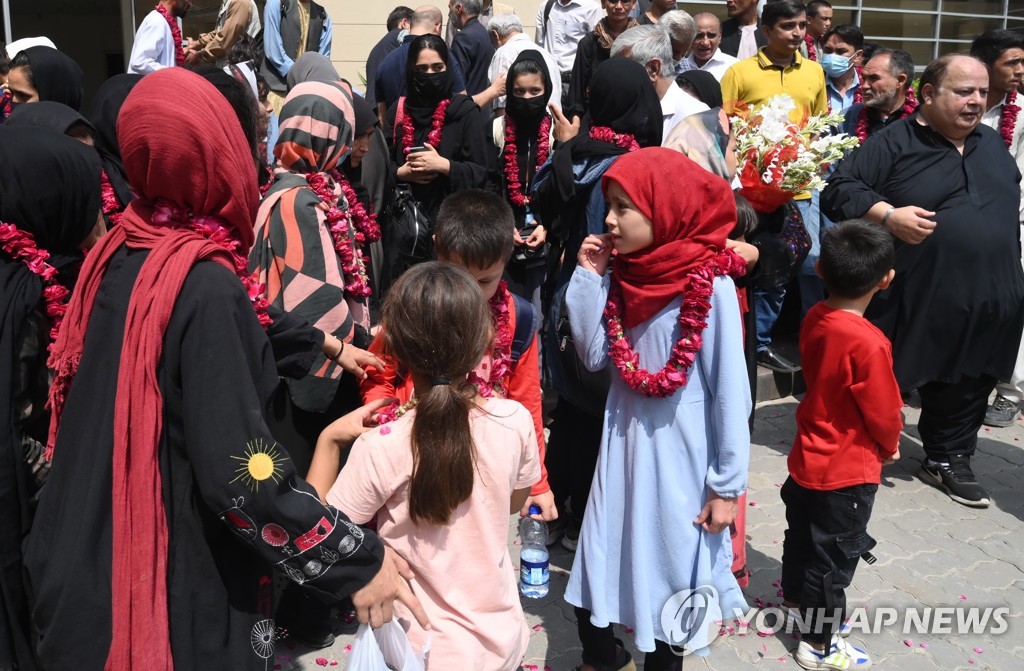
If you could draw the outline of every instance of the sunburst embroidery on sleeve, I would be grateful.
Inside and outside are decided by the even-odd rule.
[[[272,478],[275,483],[280,482],[283,474],[281,466],[284,460],[289,459],[278,449],[277,442],[270,444],[261,437],[248,442],[244,456],[231,456],[240,463],[236,471],[236,477],[230,482],[233,483],[240,481],[252,491],[258,491],[259,483]]]

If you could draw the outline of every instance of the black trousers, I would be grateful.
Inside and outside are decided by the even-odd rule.
[[[580,640],[583,648],[582,657],[584,663],[597,667],[600,671],[616,668],[617,646],[612,627],[598,628],[590,622],[591,611],[576,606],[575,612]],[[675,653],[669,644],[655,640],[656,650],[645,654],[644,671],[681,671],[683,667],[683,657]]]
[[[802,487],[790,477],[783,485],[781,495],[786,508],[787,527],[783,548],[782,587],[785,600],[800,604],[805,626],[810,629],[801,636],[810,643],[827,643],[846,616],[845,588],[850,585],[860,556],[874,547],[875,541],[866,532],[878,484],[862,484],[830,491],[813,490]]]
[[[560,508],[567,500],[571,500],[572,517],[578,526],[582,524],[598,457],[603,427],[603,419],[588,413],[559,396],[558,404],[553,411],[547,448],[546,464],[552,489]]]
[[[977,434],[982,426],[988,403],[988,398],[995,387],[997,380],[990,376],[964,377],[956,383],[929,382],[917,389],[921,399],[921,412],[918,428],[926,454],[931,460],[946,462],[951,455],[973,455],[977,445]]]

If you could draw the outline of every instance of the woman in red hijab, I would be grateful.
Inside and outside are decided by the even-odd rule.
[[[256,172],[241,128],[225,99],[201,77],[175,67],[146,77],[125,100],[117,128],[126,174],[139,196],[125,211],[123,221],[89,253],[49,363],[58,375],[51,390],[51,471],[27,545],[25,561],[38,654],[44,668],[168,671],[173,668],[268,669],[279,633],[272,620],[271,565],[329,600],[352,593],[362,619],[390,618],[390,602],[403,586],[377,538],[321,502],[313,489],[296,475],[285,446],[278,445],[265,426],[263,410],[279,380],[266,334],[266,306],[245,270],[257,206]],[[347,441],[359,433],[368,409],[328,426],[321,439]],[[187,116],[177,113],[176,100],[196,101]]]
[[[746,611],[746,604],[731,570],[731,545],[727,529],[736,513],[736,498],[745,491],[749,445],[747,419],[750,408],[738,299],[732,277],[742,275],[747,264],[726,248],[726,237],[736,223],[736,209],[729,184],[672,149],[648,148],[622,155],[603,176],[603,189],[609,204],[608,233],[585,238],[566,297],[573,337],[581,360],[591,371],[613,365],[599,456],[566,597],[575,607],[583,650],[583,671],[627,666],[630,654],[613,639],[611,622],[634,628],[637,648],[647,653],[644,669],[655,671],[681,668],[681,658],[671,649],[684,646],[701,655],[720,625],[713,622]],[[714,587],[722,614],[692,628],[661,617],[664,608],[685,589]]]

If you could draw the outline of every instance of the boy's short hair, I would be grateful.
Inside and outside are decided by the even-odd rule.
[[[801,15],[806,15],[806,8],[800,0],[773,0],[765,5],[762,11],[762,25],[770,27],[774,27],[780,20],[791,19],[795,18]]]
[[[436,253],[450,261],[459,261],[463,265],[480,269],[488,268],[500,262],[507,262],[513,252],[515,223],[513,212],[509,203],[495,193],[474,189],[453,193],[445,198],[441,205],[434,230],[434,244]]]
[[[895,265],[895,248],[892,235],[882,227],[858,218],[839,223],[826,232],[821,241],[820,271],[826,289],[831,295],[851,299],[859,298],[870,292]]]

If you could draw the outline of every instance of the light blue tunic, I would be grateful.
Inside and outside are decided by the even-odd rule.
[[[565,597],[569,603],[592,611],[592,623],[600,628],[616,622],[634,628],[637,648],[645,653],[655,650],[655,639],[671,643],[661,626],[662,608],[674,593],[687,589],[712,585],[719,593],[721,610],[727,619],[748,608],[731,570],[732,550],[728,529],[714,536],[692,523],[704,505],[709,487],[723,497],[736,497],[746,491],[749,454],[748,419],[752,402],[743,351],[741,319],[735,285],[728,276],[715,279],[707,328],[703,334],[703,344],[685,386],[667,399],[647,398],[628,388],[616,370],[605,410],[601,447],[575,560]],[[573,335],[580,358],[591,371],[612,364],[603,316],[611,279],[577,267],[570,283],[566,299]],[[680,334],[678,319],[680,300],[674,300],[651,320],[625,331],[645,370],[656,371],[664,367]]]

